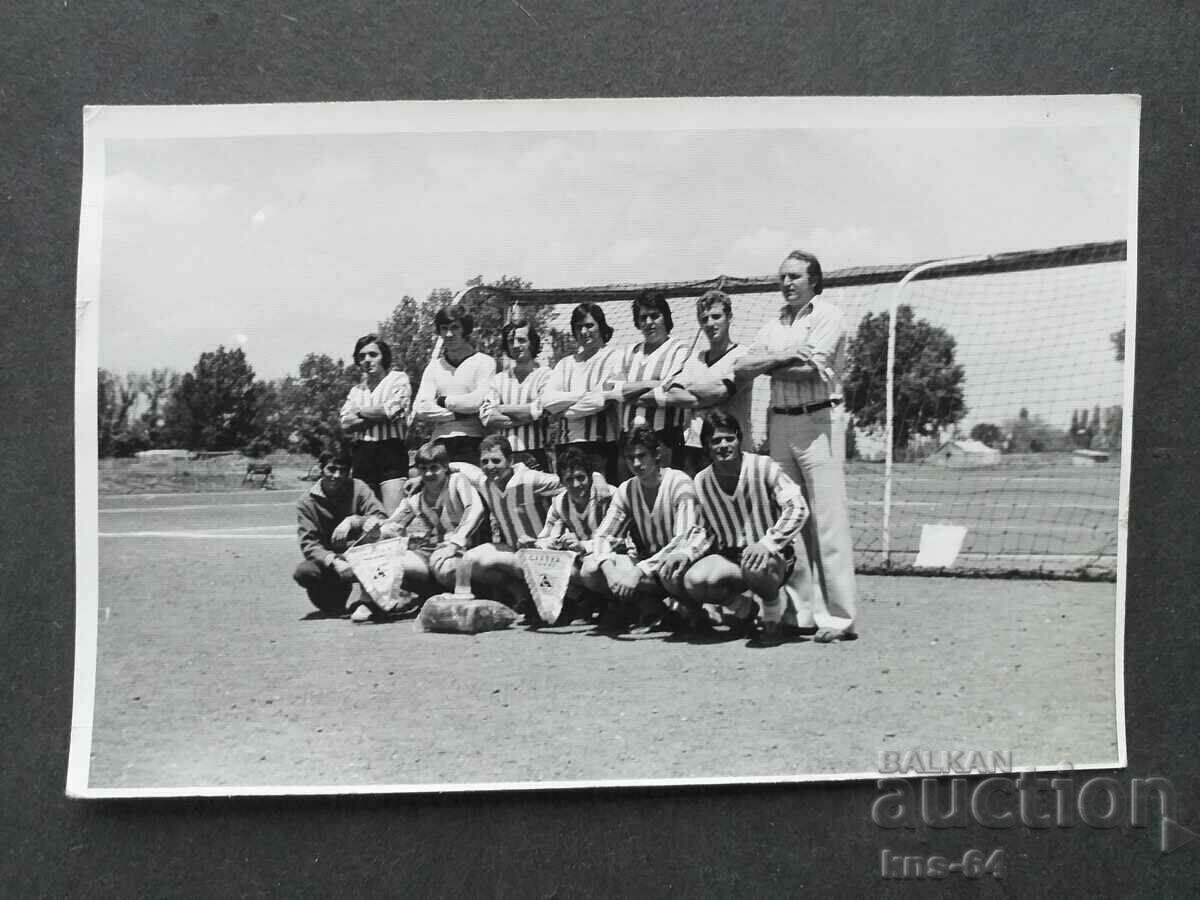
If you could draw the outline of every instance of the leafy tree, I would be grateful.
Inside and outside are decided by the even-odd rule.
[[[149,446],[162,446],[166,440],[164,411],[166,404],[179,381],[180,375],[171,369],[153,369],[148,373],[137,375],[138,387],[147,405],[139,418]]]
[[[858,458],[857,443],[855,425],[854,420],[847,416],[845,435],[845,456],[847,460],[853,460]]]
[[[347,364],[340,358],[336,360],[324,354],[308,353],[300,363],[298,377],[289,376],[278,383],[271,401],[275,409],[268,408],[261,420],[274,446],[291,446],[300,452],[318,455],[325,446],[344,439],[337,416],[349,390],[358,381],[359,371],[356,366]]]
[[[896,449],[906,448],[911,437],[947,427],[962,419],[967,411],[963,398],[964,369],[954,361],[956,341],[945,329],[916,318],[912,306],[904,304],[897,309],[895,421],[892,442]],[[849,349],[853,362],[845,386],[848,409],[862,426],[886,425],[887,343],[890,314],[865,314]]]
[[[1027,409],[1022,408],[1016,420],[1011,419],[1005,422],[1004,427],[1007,437],[1009,451],[1017,453],[1044,452],[1055,450],[1070,449],[1073,439],[1069,432],[1051,425],[1038,416],[1029,414]]]
[[[422,303],[407,295],[401,299],[388,318],[379,324],[378,333],[393,349],[393,365],[401,365],[412,380],[414,392],[418,387],[420,378],[430,360],[437,337],[433,322],[436,312],[453,300],[454,292],[447,289],[435,289]],[[501,329],[508,319],[511,308],[500,293],[492,294],[485,291],[472,294],[464,303],[464,308],[474,318],[474,328],[471,339],[479,350],[501,359]],[[519,307],[518,316],[531,321],[542,337],[543,350],[564,345],[566,339],[564,334],[551,326],[555,313],[550,306],[531,306]],[[514,288],[529,287],[529,283],[517,277],[505,275],[491,284],[498,287]],[[467,287],[481,286],[482,278],[476,277],[467,282]]]
[[[1119,405],[1113,405],[1106,408],[1103,430],[1101,436],[1104,448],[1111,450],[1119,451],[1121,447],[1122,433],[1123,407]]]
[[[101,458],[116,455],[129,455],[142,447],[134,446],[139,442],[128,440],[131,425],[130,416],[139,394],[136,376],[121,376],[102,368],[98,369],[97,414],[98,454]]]
[[[991,423],[978,423],[970,430],[969,437],[984,444],[989,447],[997,448],[1000,447],[1004,440],[1004,435],[1000,427]]]
[[[241,348],[229,349],[219,346],[216,351],[202,353],[192,372],[184,374],[171,392],[164,411],[164,430],[172,441],[190,450],[238,450],[256,437],[255,424],[261,382],[255,382],[253,369],[249,365]]]
[[[1110,341],[1112,342],[1116,360],[1123,363],[1125,355],[1125,340],[1126,330],[1124,326],[1117,331],[1110,334]]]

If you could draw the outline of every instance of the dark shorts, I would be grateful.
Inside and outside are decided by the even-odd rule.
[[[674,468],[679,468],[692,477],[711,464],[711,460],[707,452],[703,448],[686,445],[679,450]]]
[[[374,489],[378,489],[383,482],[407,478],[409,470],[409,454],[404,441],[399,439],[390,439],[381,441],[356,441],[352,448],[353,477],[363,481]]]
[[[532,450],[514,451],[513,460],[524,463],[528,468],[546,472],[553,472],[552,463],[548,449],[533,449]]]
[[[789,580],[794,571],[796,560],[794,544],[786,544],[781,555],[784,561],[784,568],[783,581]],[[738,547],[714,551],[714,554],[727,559],[733,563],[740,566],[745,547]]]
[[[480,460],[480,445],[483,438],[475,436],[460,435],[460,436],[437,438],[433,440],[445,447],[450,462],[466,462],[478,467]]]
[[[581,441],[571,443],[557,444],[556,449],[556,457],[560,457],[567,449],[577,449],[588,457],[597,471],[601,472],[609,483],[614,487],[618,485],[619,471],[618,467],[619,453],[619,447],[616,442],[602,441]]]

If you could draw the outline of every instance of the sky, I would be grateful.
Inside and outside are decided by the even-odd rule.
[[[259,378],[293,374],[307,352],[349,357],[355,337],[372,330],[406,294],[422,299],[434,288],[460,289],[469,278],[518,275],[541,287],[773,274],[787,251],[801,246],[818,254],[827,270],[1129,238],[1132,170],[1128,127],[1064,125],[1060,127],[786,128],[683,130],[471,131],[109,139],[105,146],[100,279],[100,365],[118,372],[164,367],[188,371],[203,350],[242,345]],[[1122,323],[1126,299],[1120,282],[1094,301],[1096,334]],[[1094,403],[1120,402],[1118,382],[1096,387]],[[1074,388],[1070,403],[1093,404]],[[970,351],[989,358],[988,344]]]

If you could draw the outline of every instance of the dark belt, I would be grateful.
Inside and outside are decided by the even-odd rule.
[[[828,399],[823,401],[795,406],[779,407],[771,407],[771,412],[775,414],[784,415],[804,415],[836,406],[842,402],[841,399]]]

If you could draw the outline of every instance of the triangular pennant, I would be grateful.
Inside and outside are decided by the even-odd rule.
[[[403,535],[373,543],[351,547],[344,554],[359,582],[377,603],[386,603],[392,598],[393,592],[402,582],[404,569],[402,561],[408,547],[408,537]]]
[[[553,624],[561,615],[563,602],[576,559],[576,553],[564,551],[535,549],[522,549],[517,555],[528,587],[541,618],[548,624]]]

